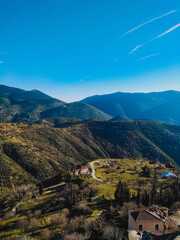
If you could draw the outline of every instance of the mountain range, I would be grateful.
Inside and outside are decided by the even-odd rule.
[[[2,85],[0,85],[0,122],[34,122],[39,120],[43,118],[56,117],[75,118],[79,118],[83,120],[88,119],[92,119],[107,120],[111,118],[109,115],[87,104],[82,102],[70,103],[68,104],[60,100],[51,97],[37,90],[27,91]]]
[[[61,118],[88,120],[90,119],[120,121],[149,120],[171,124],[180,125],[180,92],[176,91],[170,91],[146,93],[125,93],[119,92],[111,94],[93,96],[86,98],[79,102],[65,103],[64,101],[53,98],[37,90],[27,91],[21,89],[9,87],[0,84],[0,122],[36,122],[43,119],[60,117]]]
[[[167,123],[180,125],[180,92],[176,91],[166,91],[162,92],[140,93],[125,93],[119,92],[111,94],[102,95],[89,97],[83,100],[82,101],[91,105],[114,117],[120,116],[119,115],[133,119],[141,119],[148,120],[159,121]]]
[[[0,183],[9,188],[11,184],[10,177],[13,178],[13,183],[18,184],[29,182],[35,182],[55,176],[61,171],[70,169],[78,164],[86,164],[91,160],[101,158],[134,158],[132,159],[145,158],[155,160],[162,162],[172,162],[173,164],[180,165],[180,127],[174,124],[180,125],[180,108],[178,104],[180,99],[180,92],[172,91],[153,93],[116,93],[107,95],[90,97],[79,102],[67,103],[49,96],[37,90],[27,91],[15,88],[0,85]],[[163,122],[174,123],[169,125]],[[156,121],[150,121],[151,118]]]

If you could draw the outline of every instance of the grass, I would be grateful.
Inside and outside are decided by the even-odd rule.
[[[131,195],[136,195],[139,184],[139,182],[142,182],[141,189],[144,190],[150,190],[153,180],[153,173],[155,165],[150,163],[146,160],[140,159],[109,159],[103,160],[101,158],[99,163],[94,164],[97,177],[104,182],[99,182],[93,179],[88,177],[83,179],[88,182],[90,186],[96,186],[98,190],[97,197],[98,197],[96,201],[89,203],[93,209],[92,214],[87,217],[86,221],[93,221],[103,210],[102,206],[97,204],[100,203],[103,196],[108,200],[114,199],[114,194],[119,180],[126,181],[130,189]],[[15,228],[6,230],[0,231],[0,239],[12,239],[16,237],[20,237],[23,233],[18,229],[16,227],[16,223],[18,219],[26,217],[28,211],[42,210],[42,214],[38,220],[39,222],[39,228],[34,232],[28,232],[24,235],[30,236],[34,239],[39,240],[39,235],[43,229],[49,229],[50,218],[57,213],[58,213],[64,210],[56,207],[57,206],[51,203],[57,198],[57,192],[46,194],[49,188],[46,188],[42,196],[24,202],[20,209],[20,214],[15,215],[15,216],[0,222],[0,227],[9,224],[13,223]],[[144,177],[141,176],[142,169],[145,165],[149,167],[152,171],[150,178]],[[170,171],[166,167],[157,171],[158,178],[163,173],[166,171]],[[162,179],[158,179],[159,184],[169,182],[166,180]],[[55,231],[61,231],[58,227]]]
[[[9,239],[7,238],[8,236],[10,240],[11,239],[14,239],[12,238],[12,234],[14,238],[15,237],[21,234],[21,231],[18,229],[12,229],[5,231],[1,231],[0,234],[0,238],[3,237],[3,239]]]
[[[139,186],[139,182],[141,182],[141,189],[144,190],[150,190],[153,181],[155,164],[150,164],[148,160],[140,159],[100,159],[99,162],[94,163],[95,170],[97,178],[98,178],[104,181],[101,184],[96,182],[97,186],[98,190],[99,188],[98,196],[100,196],[104,195],[106,199],[114,199],[114,194],[119,180],[121,180],[127,183],[129,187],[131,195],[132,194],[137,194],[137,190]],[[159,178],[165,171],[169,171],[170,170],[164,167],[162,169],[155,171],[157,172],[158,182],[161,183],[165,182],[165,180]],[[151,169],[151,177],[149,178],[142,176],[143,166],[146,166]]]

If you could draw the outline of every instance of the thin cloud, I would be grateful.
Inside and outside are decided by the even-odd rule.
[[[1,64],[4,62],[0,61],[0,65]]]
[[[139,25],[136,27],[128,31],[121,36],[120,37],[127,35],[132,32],[144,26],[145,25],[160,19],[164,17],[174,13],[178,11],[177,10],[173,10],[171,11],[166,13],[162,15],[152,19]]]
[[[160,38],[173,31],[179,27],[180,27],[180,23],[178,23],[178,24],[174,26],[166,31],[159,35],[154,38],[150,39],[150,40],[139,45],[132,50],[129,54],[131,54],[141,47],[147,44],[148,43],[149,43],[155,40],[156,39]]]
[[[87,76],[81,79],[80,78],[80,82],[82,82],[90,77],[89,76],[88,74]]]
[[[144,60],[148,58],[150,58],[161,54],[159,53],[154,53],[156,54],[152,54],[142,58],[137,59],[140,60]]]
[[[117,58],[113,60],[112,63],[112,64],[118,62],[119,60],[119,58]]]

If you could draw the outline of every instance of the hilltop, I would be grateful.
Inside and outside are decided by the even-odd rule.
[[[60,100],[51,97],[37,90],[27,91],[21,89],[0,85],[0,122],[33,122],[41,120],[43,118],[59,117],[68,118],[78,118],[84,120],[89,119],[110,120],[111,116],[85,103],[78,102],[66,104],[66,103]]]
[[[27,91],[21,89],[9,87],[2,85],[0,85],[0,122],[17,122],[19,121],[32,122],[36,121],[40,119],[40,113],[43,111],[62,105],[64,102],[60,100],[56,99],[53,98],[37,90]]]
[[[71,118],[78,118],[83,120],[92,119],[104,120],[108,120],[112,117],[111,116],[93,107],[88,104],[80,102],[75,102],[73,103],[65,104],[61,106],[55,108],[42,112],[41,117],[42,118],[58,117]]]

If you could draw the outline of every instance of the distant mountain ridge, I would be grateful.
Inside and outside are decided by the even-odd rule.
[[[86,98],[81,101],[91,105],[110,115],[114,117],[121,115],[129,118],[138,120],[139,119],[146,119],[168,123],[180,125],[180,92],[171,90],[169,91],[160,92],[142,93],[125,93],[119,92],[111,94],[102,95],[98,95]]]
[[[0,84],[0,122],[35,122],[43,118],[59,117],[68,118],[79,118],[83,120],[88,119],[110,120],[111,116],[85,103],[78,102],[67,104],[60,100],[51,97],[37,90],[27,91],[21,89],[9,87]]]
[[[56,117],[86,120],[90,119],[105,120],[118,121],[147,120],[177,125],[180,125],[180,92],[176,91],[153,92],[149,93],[126,93],[120,92],[103,95],[98,95],[86,98],[79,102],[67,103],[49,96],[48,95],[37,90],[27,91],[21,89],[9,87],[0,84],[0,122],[36,122],[42,119]]]

